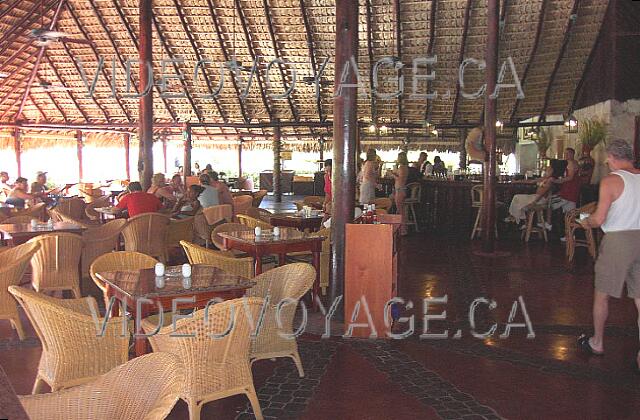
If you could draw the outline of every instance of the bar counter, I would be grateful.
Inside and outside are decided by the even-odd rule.
[[[470,235],[477,212],[471,205],[471,188],[482,183],[473,181],[455,181],[431,179],[420,180],[422,184],[421,204],[418,210],[421,227],[443,233],[448,232],[462,233],[467,231]],[[496,198],[499,203],[497,215],[499,221],[506,216],[508,207],[513,196],[517,194],[535,194],[536,184],[514,181],[510,182],[497,182],[496,187]]]

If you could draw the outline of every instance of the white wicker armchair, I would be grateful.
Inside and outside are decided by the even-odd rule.
[[[42,344],[42,353],[33,390],[34,394],[38,393],[44,381],[55,391],[87,382],[126,362],[128,358],[129,333],[127,323],[120,317],[109,318],[102,336],[98,334],[103,324],[98,313],[98,306],[94,298],[90,297],[75,299],[57,299],[22,287],[10,286],[9,291],[23,307],[31,322]],[[96,309],[97,320],[92,317],[90,304]]]
[[[254,278],[257,284],[248,291],[247,295],[253,297],[270,298],[260,332],[252,341],[250,355],[251,363],[258,360],[282,357],[291,357],[295,363],[300,377],[304,377],[304,372],[296,341],[293,337],[293,321],[298,302],[313,285],[316,275],[314,267],[305,263],[294,263],[285,265],[268,271]],[[281,326],[277,323],[278,309],[280,304],[279,315]]]
[[[218,303],[208,309],[208,318],[205,319],[205,310],[200,310],[194,313],[192,318],[177,320],[175,330],[171,324],[149,338],[154,352],[168,352],[179,356],[185,367],[185,379],[180,396],[189,405],[189,416],[191,420],[199,419],[202,406],[208,402],[239,394],[245,394],[249,399],[257,419],[262,419],[261,411],[254,385],[249,359],[249,351],[251,334],[256,325],[263,300],[258,298],[242,298]],[[156,332],[156,325],[147,318],[142,324],[146,333]],[[222,337],[212,337],[218,334]]]
[[[175,355],[164,353],[154,353],[135,358],[129,362],[117,367],[90,383],[53,393],[20,397],[21,402],[30,418],[41,420],[114,420],[162,420],[169,414],[179,398],[180,389],[184,380],[184,371],[182,363]]]

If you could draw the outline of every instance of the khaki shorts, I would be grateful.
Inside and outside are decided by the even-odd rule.
[[[640,298],[640,230],[611,232],[605,235],[600,247],[598,258],[595,265],[595,290],[620,299],[626,282],[628,296],[632,298]]]

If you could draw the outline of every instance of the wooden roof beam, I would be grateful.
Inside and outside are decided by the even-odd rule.
[[[163,48],[168,56],[172,62],[176,74],[180,74],[180,70],[169,48],[161,28],[155,14],[152,14],[152,22],[156,30],[158,37]],[[184,80],[184,78],[180,78],[181,84],[185,92],[187,99],[191,106],[192,110],[195,114],[198,122],[202,122],[204,119],[200,110],[195,103]]]
[[[317,79],[317,75],[318,71],[317,66],[317,61],[315,55],[315,51],[313,41],[313,35],[306,8],[304,0],[300,0],[300,6],[305,28],[307,39],[307,43],[311,60],[313,75],[314,79]],[[323,114],[321,100],[321,94],[316,99],[316,104],[320,121],[324,121],[326,118]],[[321,83],[320,86],[321,89]]]
[[[400,0],[394,0],[394,12],[395,28],[396,50],[397,57],[402,64],[402,41],[401,18],[401,5]],[[398,95],[398,119],[401,123],[403,120],[403,100],[402,95]],[[398,69],[398,77],[402,76],[402,69]]]
[[[122,67],[126,67],[124,60],[120,53],[116,43],[93,0],[88,0],[94,13],[108,37],[120,62]],[[136,50],[139,48],[138,42],[136,36],[116,0],[112,0],[113,5],[123,24]],[[167,100],[167,99],[162,96],[158,86],[154,82],[154,87],[164,105],[172,120],[177,122],[177,117]],[[135,92],[139,94],[138,86],[133,79],[133,71],[130,75],[132,84],[135,88]]]
[[[12,4],[7,7],[6,9],[1,12],[0,13],[0,19],[1,19],[12,11],[22,0],[14,0]]]
[[[68,122],[69,120],[66,114],[62,109],[55,99],[53,97],[49,91],[45,90],[46,95],[53,104],[62,117],[65,122]],[[33,95],[30,95],[31,99],[35,104],[36,102],[33,97]],[[38,74],[38,78],[39,82],[42,82],[42,80]]]
[[[573,6],[567,24],[565,31],[563,40],[559,54],[550,77],[545,96],[543,106],[540,113],[541,118],[546,116],[546,114],[553,86],[555,79],[568,45],[573,27],[577,21],[571,17],[576,15],[580,0],[574,0]]]
[[[248,49],[253,62],[255,62],[257,58],[252,44],[252,39],[247,27],[246,19],[240,0],[234,0],[234,6],[237,10],[243,30],[247,44]],[[268,113],[270,120],[274,120],[274,116],[267,99],[261,76],[259,71],[256,72],[256,76],[263,104]]]
[[[209,9],[210,15],[212,19],[220,48],[222,52],[225,62],[230,61],[230,57],[225,46],[224,40],[220,26],[217,13],[215,8],[212,3],[212,0],[207,0],[207,4]],[[234,87],[242,115],[244,121],[248,123],[250,119],[247,112],[245,105],[241,97],[240,90],[238,86],[236,78],[232,76],[231,80]]]
[[[68,95],[76,108],[81,115],[82,115],[86,122],[90,121],[89,117],[79,104],[76,99],[70,91],[65,91]],[[48,64],[51,68],[59,83],[64,84],[64,83],[57,69],[53,64],[53,63],[46,52],[44,57]]]
[[[27,80],[29,76],[30,75],[26,75],[18,81],[11,89],[7,94],[3,93],[2,96],[3,96],[1,101],[0,99],[0,106],[2,106],[5,102],[8,99],[20,88],[27,85],[26,84]]]
[[[0,51],[0,56],[12,45],[16,39],[26,31],[29,27],[40,19],[42,15],[48,13],[56,4],[60,4],[58,0],[53,0],[45,5],[43,13],[37,13],[38,8],[41,4],[37,2],[34,5],[22,18],[0,37],[0,45],[4,44]]]
[[[369,75],[371,96],[370,99],[371,113],[372,121],[375,123],[377,120],[376,95],[373,94],[374,90],[374,70],[373,72],[374,64],[373,44],[372,35],[372,29],[373,25],[372,10],[371,0],[365,0],[365,6],[367,29],[367,46],[370,69]]]
[[[24,50],[32,45],[33,41],[33,40],[30,41],[26,43],[25,43],[17,50],[4,62],[0,64],[0,71],[6,68],[12,64]],[[28,57],[31,58],[34,54],[35,56],[35,52]],[[21,66],[16,66],[19,67]]]
[[[91,40],[91,38],[81,23],[73,10],[72,6],[67,2],[67,9],[69,13],[76,25],[83,35],[86,40]],[[116,102],[123,113],[129,122],[133,120],[130,113],[123,104],[119,95],[114,94]],[[96,58],[96,60],[100,60],[100,56],[93,44],[88,45]],[[111,83],[107,73],[105,67],[102,67],[102,74],[105,79]],[[115,73],[111,78],[116,78]]]
[[[178,15],[180,21],[183,29],[189,41],[198,62],[202,62],[203,58],[200,53],[189,27],[184,14],[181,6],[177,0],[173,0],[174,6],[176,8]],[[214,91],[205,66],[203,66],[202,71],[206,84],[210,94],[213,94]],[[217,98],[213,98],[216,107],[223,121],[228,122],[229,121],[228,117],[222,108]]]
[[[430,3],[431,7],[430,12],[430,30],[429,41],[427,49],[427,57],[431,57],[433,55],[433,51],[435,47],[435,35],[437,15],[437,1],[431,1]],[[433,100],[429,100],[425,112],[425,121],[429,121],[432,112]],[[427,80],[427,92],[430,92],[431,86],[431,81]]]
[[[524,88],[529,71],[534,60],[539,46],[545,19],[546,11],[550,0],[542,0],[541,10],[540,11],[536,33],[534,43],[530,54],[529,59],[526,64],[520,83]],[[523,99],[517,98],[514,104],[511,114],[510,118],[510,122],[513,122],[516,118],[518,109]]]
[[[458,61],[460,66],[463,62],[466,50],[466,43],[468,35],[472,4],[473,0],[467,0],[464,17],[464,22],[462,38],[460,52]],[[460,83],[458,80],[456,93],[453,106],[453,110],[451,120],[451,124],[454,124],[457,118],[457,114],[460,97],[460,90],[461,92]]]
[[[28,99],[31,101],[43,118],[46,120],[48,119],[47,116],[44,111],[37,103],[33,98],[31,94],[30,94]]]
[[[29,64],[31,59],[38,54],[39,50],[34,50],[32,54],[31,54],[18,65],[12,72],[8,74],[8,77],[7,77],[2,80],[0,80],[0,89],[2,89],[5,85],[14,80],[13,77],[27,64]]]
[[[277,44],[277,40],[272,21],[270,6],[268,0],[263,0],[263,7],[265,12],[265,16],[267,23],[268,32],[269,32],[276,59],[282,59],[282,54],[281,54]],[[299,115],[291,97],[291,95],[287,95],[287,100],[293,116],[295,121],[299,121]],[[284,70],[280,62],[278,65],[279,71],[283,84],[285,90],[289,89],[286,79],[286,75]]]

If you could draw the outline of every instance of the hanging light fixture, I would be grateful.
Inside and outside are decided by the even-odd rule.
[[[572,114],[565,120],[564,125],[567,133],[577,133],[578,131],[578,122],[576,118]]]
[[[436,137],[438,137],[438,130],[439,129],[435,128],[431,131],[431,134],[435,136]]]
[[[502,133],[504,125],[504,124],[501,120],[497,120],[495,124],[496,127],[500,133]]]
[[[375,133],[377,129],[376,125],[375,124],[371,124],[369,127],[369,132],[371,133]]]

